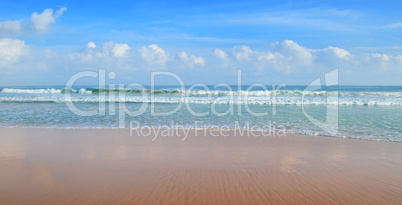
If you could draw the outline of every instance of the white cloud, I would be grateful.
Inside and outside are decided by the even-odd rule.
[[[248,46],[244,46],[244,45],[242,46],[234,46],[232,50],[233,53],[238,61],[242,62],[243,61],[250,61],[250,57],[253,53],[253,52]]]
[[[147,63],[157,65],[164,67],[167,61],[171,60],[173,58],[169,55],[170,54],[155,44],[152,44],[147,47],[142,47],[139,49],[139,53],[140,55]]]
[[[223,60],[228,60],[228,56],[226,52],[217,48],[215,49],[213,54],[217,57]]]
[[[347,68],[351,68],[359,66],[361,63],[359,59],[359,56],[354,56],[351,54],[346,50],[341,48],[330,46],[326,47],[328,48],[320,49],[310,49],[311,52],[314,56],[314,61],[313,66],[329,67],[328,66],[335,68],[335,67],[339,68],[342,67]]]
[[[268,51],[254,51],[247,46],[236,46],[232,48],[233,54],[236,60],[240,63],[246,63],[248,62],[253,64],[253,66],[261,70],[270,69],[274,69],[287,74],[308,69],[308,70],[325,67],[343,67],[349,69],[360,67],[364,65],[371,67],[373,66],[365,64],[369,61],[376,62],[372,59],[376,56],[370,55],[365,57],[359,56],[354,56],[346,50],[341,48],[330,46],[323,49],[310,49],[302,46],[291,40],[286,40],[281,42],[276,42],[270,45]],[[388,68],[390,64],[386,62],[386,57],[381,57],[381,63],[377,63],[378,68]]]
[[[277,42],[273,44],[274,51],[280,54],[284,57],[284,60],[289,64],[296,64],[293,66],[300,65],[308,65],[312,64],[313,56],[310,51],[306,48],[301,46],[295,42],[291,40],[285,40],[282,42]]]
[[[0,37],[12,37],[18,35],[31,34],[32,32],[37,33],[46,33],[49,29],[49,25],[55,22],[57,18],[59,18],[67,8],[63,7],[55,12],[50,8],[45,9],[40,15],[36,12],[32,13],[31,18],[29,24],[24,24],[22,20],[18,20],[0,21]]]
[[[221,50],[222,49],[215,48],[213,54],[216,57],[222,60],[223,60],[222,66],[224,67],[228,67],[232,66],[231,60],[230,59],[228,55],[225,51]]]
[[[128,56],[129,52],[132,49],[126,44],[114,44],[112,50],[113,55],[118,58],[122,58]]]
[[[393,56],[385,54],[373,53],[372,54],[368,54],[363,57],[363,59],[364,65],[377,68],[379,72],[384,72],[390,70],[394,70],[402,72],[402,55]]]
[[[60,17],[63,13],[64,12],[68,9],[65,7],[62,8],[57,11],[56,10],[55,17],[56,18]]]
[[[202,65],[200,66],[205,66],[205,59],[204,59],[201,57],[197,57],[193,55],[192,54],[189,58],[187,54],[187,53],[183,51],[178,53],[179,60],[185,63],[189,66],[192,67],[197,64]]]
[[[263,69],[275,69],[281,71],[285,73],[290,73],[298,69],[307,67],[311,65],[314,59],[312,52],[308,49],[299,45],[295,42],[290,40],[286,40],[282,42],[276,42],[271,45],[269,50],[260,52],[251,50],[249,47],[245,46],[239,47],[235,47],[232,49],[237,60],[240,62],[250,61],[255,64],[258,68]]]
[[[184,52],[179,52],[178,55],[179,59],[183,62],[189,61],[189,59],[186,53],[187,52],[182,51]]]
[[[194,62],[194,64],[198,64],[202,66],[205,66],[205,59],[201,57],[196,57],[193,55],[189,58],[191,58],[192,62]]]
[[[351,56],[351,54],[347,51],[343,49],[336,47],[328,46],[330,47],[328,47],[322,50],[325,52],[331,53],[335,56],[342,59],[345,59]]]
[[[368,70],[380,72],[383,72],[391,70],[396,71],[402,71],[402,55],[392,56],[378,53],[361,55],[353,55],[345,49],[329,46],[323,49],[309,49],[300,45],[293,41],[289,40],[284,40],[286,41],[272,43],[268,51],[254,51],[247,46],[234,46],[232,49],[234,57],[238,63],[250,63],[261,72],[267,69],[274,69],[287,74],[300,71],[312,70],[322,68],[336,68]],[[216,49],[215,56],[219,56],[219,49]],[[224,59],[228,58],[226,55]]]
[[[41,14],[39,14],[36,12],[34,12],[31,16],[31,22],[32,28],[36,31],[40,33],[45,33],[48,31],[48,27],[50,24],[55,22],[55,20],[61,16],[63,12],[67,10],[65,7],[64,7],[53,13],[53,9],[47,8],[49,9],[45,9]]]
[[[90,49],[91,48],[96,48],[96,44],[93,42],[88,42],[86,47]]]
[[[131,47],[124,43],[117,43],[110,41],[100,45],[97,45],[93,42],[88,42],[85,47],[75,52],[62,57],[61,61],[67,61],[62,65],[68,69],[75,70],[81,68],[92,69],[96,69],[103,68],[113,70],[131,70],[135,69],[134,64],[130,56]]]
[[[28,51],[28,46],[26,46],[24,41],[15,39],[5,38],[4,39],[0,39],[0,68],[11,66],[20,60],[21,56],[25,55]]]
[[[96,46],[93,42],[89,42],[87,45],[87,48],[96,51],[98,56],[102,57],[105,56],[112,56],[116,58],[123,58],[128,56],[131,49],[127,44],[121,44],[115,43],[112,41],[111,41],[104,43],[104,44],[101,48],[97,49],[96,50]]]
[[[112,42],[114,41],[110,41],[103,44],[103,45],[99,47],[93,42],[88,42],[85,48],[79,52],[76,52],[70,55],[70,58],[75,59],[77,59],[88,63],[93,61],[94,60],[111,60],[115,59],[116,60],[128,57],[130,53],[131,48],[126,44],[121,44]]]

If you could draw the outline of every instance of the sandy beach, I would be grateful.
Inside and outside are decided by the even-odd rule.
[[[400,204],[402,200],[402,143],[370,141],[306,135],[289,134],[284,137],[268,137],[260,135],[242,137],[230,130],[227,136],[218,136],[200,131],[192,130],[183,142],[179,132],[172,136],[139,136],[134,132],[132,137],[128,129],[61,129],[21,128],[0,128],[0,204]]]

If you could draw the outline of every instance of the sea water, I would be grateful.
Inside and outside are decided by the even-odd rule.
[[[100,89],[93,86],[74,87],[73,89],[66,89],[60,85],[51,87],[0,87],[0,127],[33,127],[56,128],[117,128],[122,127],[122,115],[124,127],[130,126],[130,122],[134,122],[138,125],[143,126],[212,127],[218,127],[222,126],[235,129],[261,128],[273,130],[282,130],[288,133],[295,133],[312,134],[373,140],[381,140],[402,142],[402,86],[339,86],[311,91],[306,91],[306,86],[284,86],[280,88],[264,89],[260,87],[232,86],[225,88],[213,86],[209,86],[193,89],[189,86],[182,87],[168,86],[157,86],[153,88],[141,89]],[[323,123],[327,121],[328,107],[336,108],[337,119],[335,125],[330,125],[337,128],[337,132],[331,132],[313,122],[311,118]],[[81,115],[87,111],[95,111],[95,114]],[[72,111],[71,106],[77,109]],[[125,107],[126,111],[120,109]]]

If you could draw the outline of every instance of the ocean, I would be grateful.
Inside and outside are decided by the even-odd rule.
[[[326,88],[306,90],[306,86],[263,86],[187,86],[183,87],[173,86],[149,86],[144,89],[134,88],[112,88],[104,89],[93,86],[83,86],[66,89],[62,86],[0,87],[0,127],[27,127],[50,128],[117,128],[133,126],[203,128],[223,127],[233,129],[258,129],[289,133],[296,133],[371,140],[390,141],[402,142],[402,86],[333,86]]]

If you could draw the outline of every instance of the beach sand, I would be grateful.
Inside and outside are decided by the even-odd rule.
[[[183,130],[169,136],[155,135],[146,136],[130,135],[129,129],[52,129],[30,128],[0,128],[0,204],[237,204],[402,204],[402,143],[368,141],[362,140],[289,134],[283,137],[273,136],[262,136],[256,133],[240,136],[239,131],[227,131],[228,136],[216,136],[204,130],[191,130],[188,136],[183,142]]]

